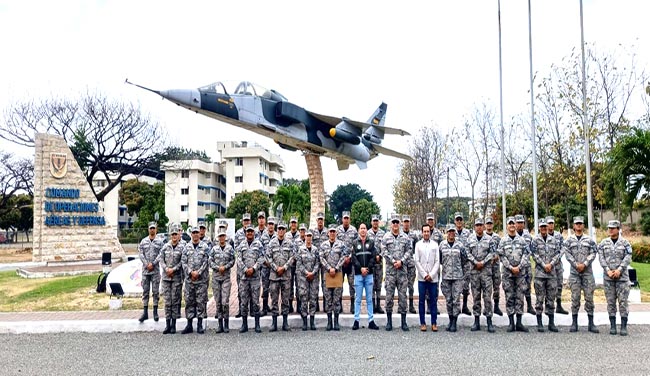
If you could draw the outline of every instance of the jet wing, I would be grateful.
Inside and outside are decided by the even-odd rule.
[[[406,160],[414,160],[411,156],[401,153],[391,149],[389,149],[377,144],[372,144],[372,148],[379,153],[399,158]]]
[[[361,129],[363,133],[369,128],[374,126],[383,130],[385,134],[389,134],[405,136],[409,136],[411,134],[406,131],[400,129],[387,127],[383,126],[379,127],[368,123],[356,121],[344,117],[342,118],[319,114],[313,112],[307,111],[310,115],[334,127],[335,127],[342,122],[345,122],[356,127]]]

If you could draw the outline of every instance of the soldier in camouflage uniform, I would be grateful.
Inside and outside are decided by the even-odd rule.
[[[523,272],[526,280],[526,288],[524,292],[525,297],[527,306],[527,313],[535,315],[536,313],[532,306],[531,288],[532,278],[533,277],[532,272],[530,259]],[[518,235],[524,238],[530,247],[532,240],[533,240],[529,230],[525,228],[525,219],[523,215],[515,215],[516,227],[516,231]]]
[[[300,311],[300,305],[299,298],[297,295],[297,283],[295,277],[295,262],[293,262],[291,266],[291,292],[289,296],[289,313],[293,313],[293,301],[295,297],[297,304],[296,311]],[[301,245],[300,233],[298,229],[298,222],[296,217],[291,217],[290,222],[290,226],[289,230],[285,236],[293,243],[295,250]]]
[[[386,233],[383,238],[381,244],[381,254],[385,260],[386,268],[385,286],[386,294],[386,310],[387,320],[386,331],[392,331],[392,316],[395,290],[397,289],[398,295],[398,312],[401,316],[401,328],[404,332],[409,330],[406,320],[407,307],[406,298],[408,279],[405,265],[412,257],[412,248],[411,239],[403,233],[400,232],[400,220],[399,216],[395,214],[391,216],[391,231]]]
[[[316,330],[315,323],[315,315],[318,298],[319,286],[318,282],[320,267],[320,262],[319,249],[312,243],[313,235],[310,230],[305,232],[305,244],[299,248],[295,255],[296,261],[296,269],[300,299],[302,306],[300,310],[303,322],[302,331],[308,330],[307,321],[308,314],[310,318],[310,324],[309,329]]]
[[[439,247],[441,258],[440,262],[442,270],[442,274],[441,289],[446,301],[448,315],[449,317],[449,324],[445,331],[453,332],[457,332],[457,320],[460,313],[460,297],[464,282],[464,266],[467,262],[467,254],[464,246],[461,242],[456,240],[456,227],[451,224],[447,226],[447,239],[442,242]]]
[[[242,227],[235,232],[233,243],[233,247],[236,253],[239,248],[239,246],[246,238],[245,229],[249,227],[251,223],[251,217],[250,213],[243,213],[241,223],[242,221]],[[239,304],[242,300],[241,294],[241,290],[239,287],[241,278],[241,274],[237,272],[238,297]],[[240,303],[237,315],[236,313],[236,318],[241,317],[241,305]],[[248,308],[252,311],[252,306]]]
[[[295,260],[295,246],[293,242],[286,237],[286,224],[280,222],[278,225],[278,234],[269,243],[266,253],[266,261],[270,266],[270,285],[271,303],[272,323],[271,332],[277,331],[277,317],[280,312],[278,306],[280,293],[282,295],[281,312],[283,319],[282,331],[289,331],[288,321],[289,305],[289,299],[291,291],[292,272],[291,267]]]
[[[493,298],[492,263],[493,258],[496,252],[495,244],[489,235],[484,232],[484,224],[482,218],[477,218],[474,225],[475,231],[468,238],[465,248],[469,262],[472,266],[470,273],[473,302],[473,313],[475,321],[470,331],[476,331],[480,330],[481,301],[481,296],[483,299],[483,313],[487,319],[487,326],[488,332],[493,333],[495,330],[492,323],[492,300]]]
[[[208,256],[213,246],[213,242],[210,237],[206,235],[207,229],[207,224],[203,221],[198,221],[199,233],[200,236],[199,239],[207,245],[208,249]],[[209,289],[210,275],[210,271],[208,267],[204,272],[204,276],[203,277],[207,284],[206,288]],[[206,305],[203,310],[204,314],[204,319],[207,319],[207,305],[208,301],[206,299]]]
[[[569,312],[564,309],[561,304],[563,285],[564,280],[563,278],[564,272],[562,260],[562,257],[560,257],[556,266],[555,265],[555,270],[557,281],[556,306],[556,313],[561,314],[568,314]],[[564,247],[564,239],[562,235],[561,231],[554,231],[555,226],[554,217],[549,215],[546,220],[549,235],[553,236],[557,239],[560,244],[560,248],[563,249]]]
[[[182,262],[185,278],[185,289],[184,294],[186,306],[185,311],[187,324],[181,334],[193,333],[192,320],[197,317],[197,333],[202,334],[204,333],[203,323],[204,311],[207,306],[208,291],[207,290],[207,282],[205,279],[205,271],[208,267],[208,258],[209,250],[207,244],[201,241],[198,227],[191,228],[191,241],[185,245]]]
[[[257,227],[255,227],[255,239],[260,240],[267,228],[266,223],[266,215],[264,211],[260,211],[257,215]]]
[[[267,223],[267,228],[262,233],[259,238],[260,242],[262,243],[265,257],[265,260],[261,270],[262,290],[262,298],[263,306],[261,314],[261,317],[265,316],[270,310],[269,302],[270,276],[270,265],[266,258],[269,242],[276,236],[275,227],[276,221],[274,217],[269,217]]]
[[[218,322],[217,334],[224,332],[229,333],[229,304],[231,285],[230,274],[235,262],[235,255],[234,250],[230,244],[226,242],[226,230],[222,226],[218,231],[218,242],[211,250],[209,257],[209,264],[212,271],[212,281],[213,295],[216,305],[216,311]]]
[[[328,240],[328,233],[327,229],[324,225],[324,213],[320,212],[317,215],[317,226],[311,230],[313,237],[313,244],[317,250],[320,250],[320,245],[324,242]],[[324,268],[320,268],[319,274],[321,290],[324,297],[326,289],[325,282],[325,274],[326,272]],[[320,311],[319,301],[317,301],[316,308],[316,312]]]
[[[160,258],[160,252],[164,244],[162,240],[157,237],[157,226],[156,222],[150,222],[148,227],[149,235],[141,240],[138,247],[139,257],[142,263],[142,282],[143,292],[142,297],[143,313],[139,319],[142,322],[148,319],[148,307],[150,292],[153,297],[153,315],[156,322],[159,320],[158,312],[160,276],[159,262]]]
[[[519,331],[528,333],[528,329],[523,325],[521,320],[523,315],[524,293],[526,286],[526,280],[524,274],[526,267],[530,262],[530,252],[529,243],[522,237],[516,233],[515,217],[508,217],[506,221],[507,225],[507,232],[501,240],[497,249],[497,253],[503,266],[502,277],[502,283],[506,298],[506,310],[509,320],[508,332]],[[516,313],[516,326],[514,319]]]
[[[492,263],[492,272],[493,294],[493,302],[494,300],[493,308],[494,314],[501,316],[504,314],[500,309],[499,304],[500,299],[501,279],[500,261],[496,251]],[[488,216],[485,221],[486,233],[491,236],[492,240],[494,243],[494,249],[497,250],[501,239],[499,235],[495,232],[493,232],[493,221],[492,217]]]
[[[166,326],[162,334],[176,334],[176,321],[179,317],[182,295],[182,288],[183,284],[182,277],[182,262],[183,246],[180,242],[180,235],[181,231],[180,227],[174,226],[170,230],[171,236],[171,240],[164,245],[161,251],[161,255],[159,264],[163,274],[162,278],[163,292],[163,297],[165,301],[165,308]]]
[[[236,251],[237,261],[237,271],[240,276],[239,289],[241,299],[240,304],[240,309],[242,316],[242,325],[239,332],[244,333],[248,331],[248,320],[249,308],[252,304],[252,312],[249,312],[255,317],[255,332],[260,334],[261,330],[259,323],[259,313],[260,277],[260,270],[264,262],[264,252],[262,243],[258,240],[254,240],[254,229],[250,226],[245,229],[245,240],[240,243]]]
[[[415,288],[415,282],[417,271],[415,266],[415,262],[413,256],[406,264],[408,283],[409,313],[416,313],[413,299]],[[410,230],[410,215],[402,215],[402,232],[410,238],[411,242],[411,249],[414,250],[415,249],[415,245],[419,239],[416,233]]]
[[[542,315],[544,308],[549,319],[548,328],[550,332],[559,332],[554,323],[555,299],[557,288],[556,266],[558,261],[562,255],[562,249],[560,243],[557,238],[549,234],[546,220],[543,218],[539,220],[539,233],[533,240],[531,244],[531,254],[535,263],[535,272],[534,285],[536,296],[536,306],[535,304],[537,323],[537,328],[538,332],[544,332],[542,320]]]
[[[345,257],[345,247],[343,243],[336,238],[337,230],[335,225],[330,225],[328,232],[328,240],[321,243],[320,250],[320,258],[321,266],[332,277],[341,272]],[[338,331],[340,329],[338,321],[339,314],[341,311],[341,304],[342,288],[326,288],[324,296],[324,309],[327,314],[328,321],[326,330],[329,331],[333,329]],[[334,326],[332,322],[332,314],[334,314]]]
[[[600,263],[604,271],[604,287],[607,304],[607,309],[610,321],[610,334],[616,335],[616,304],[618,301],[618,306],[621,319],[620,336],[627,336],[628,306],[628,299],[630,291],[630,282],[628,269],[632,256],[632,248],[629,241],[620,236],[620,221],[614,220],[608,222],[608,233],[609,237],[602,240],[598,247]]]
[[[210,250],[211,248],[212,250],[213,243],[209,236],[206,235],[207,230],[207,226],[205,222],[204,221],[200,221],[198,222],[199,232],[199,240],[207,244]]]
[[[373,280],[373,309],[374,313],[381,314],[385,313],[381,307],[381,289],[384,271],[383,268],[383,259],[378,251],[376,258],[373,273],[374,282]],[[386,232],[379,228],[379,214],[372,214],[371,228],[368,232],[368,237],[373,240],[373,242],[376,246],[376,248],[380,248],[381,242]]]
[[[355,291],[354,282],[354,269],[351,263],[351,254],[352,244],[358,237],[358,233],[356,227],[350,224],[350,212],[346,211],[343,211],[342,224],[337,227],[337,239],[344,243],[346,256],[343,268],[343,275],[347,278],[350,298],[350,309],[349,313],[353,314],[354,312]]]
[[[584,308],[588,315],[589,323],[588,330],[594,333],[598,333],[598,329],[595,325],[593,320],[594,310],[594,302],[593,297],[595,286],[595,281],[592,268],[592,264],[596,257],[597,253],[597,243],[587,235],[584,234],[584,219],[580,216],[575,216],[573,222],[573,226],[574,234],[570,235],[564,243],[564,250],[566,258],[571,267],[569,278],[569,286],[571,290],[571,298],[572,324],[570,328],[570,332],[578,332],[578,314],[580,307],[581,292],[584,292],[585,305]]]
[[[463,294],[463,303],[462,307],[461,312],[466,315],[471,315],[472,314],[468,307],[468,296],[470,292],[470,273],[472,266],[470,262],[466,260],[463,265],[464,274],[462,294]],[[464,228],[464,220],[462,212],[457,212],[454,214],[456,234],[455,235],[456,241],[460,242],[464,246],[467,242],[467,240],[470,234],[469,230]]]

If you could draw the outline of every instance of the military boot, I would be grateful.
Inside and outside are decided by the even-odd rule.
[[[542,316],[543,315],[539,314],[537,316],[536,314],[537,322],[537,331],[540,332],[544,332],[545,330],[543,325],[543,321]]]
[[[290,329],[288,323],[288,316],[289,315],[285,314],[281,316],[283,316],[282,331],[290,331]]]
[[[377,302],[377,307],[374,311],[375,314],[384,314],[385,312],[381,307],[381,298],[378,293]]]
[[[531,295],[527,295],[526,298],[527,309],[527,313],[534,315],[536,315],[536,311],[534,309],[532,305],[532,299]]]
[[[205,331],[203,327],[203,318],[199,317],[197,320],[197,333],[200,334],[204,334]]]
[[[277,315],[273,315],[272,318],[272,323],[271,327],[269,331],[272,332],[276,332],[277,330]]]
[[[514,332],[515,330],[514,315],[508,315],[509,322],[509,326],[508,327],[507,332]]]
[[[558,297],[556,300],[556,310],[555,312],[559,314],[568,314],[569,312],[564,309],[561,304],[561,297]]]
[[[163,334],[168,334],[170,333],[171,319],[166,318],[166,325],[164,331],[163,329]]]
[[[148,319],[148,306],[144,306],[143,309],[143,313],[139,319],[140,324],[141,323]]]
[[[327,317],[328,323],[327,321],[326,331],[331,331],[333,327],[332,322],[332,313],[330,312],[331,313],[327,313]]]
[[[473,325],[470,330],[473,331],[480,331],[480,318],[479,316],[475,316],[474,324]]]
[[[248,332],[248,323],[247,321],[248,317],[246,316],[242,316],[242,324],[239,330],[239,333],[244,333]]]
[[[503,316],[503,312],[500,310],[499,305],[499,298],[495,298],[497,299],[494,299],[494,306],[493,313],[500,316]]]
[[[558,332],[558,328],[555,326],[554,321],[554,315],[548,315],[549,321],[548,326],[548,330],[551,332]]]
[[[262,317],[266,316],[270,310],[270,308],[268,304],[268,298],[263,300],[263,306],[261,314]]]
[[[256,333],[261,333],[262,331],[260,325],[260,318],[259,313],[255,315],[255,329],[254,329]]]
[[[594,316],[592,315],[588,315],[588,331],[592,333],[600,333],[596,325],[595,327],[594,320]]]
[[[570,327],[570,332],[577,332],[578,330],[578,316],[577,314],[573,314],[572,317],[572,323]]]
[[[610,324],[610,335],[615,335],[617,334],[616,321],[616,317],[614,316],[609,316]]]
[[[170,328],[170,334],[175,334],[176,332],[176,319],[171,319]]]
[[[302,328],[303,331],[307,331],[309,329],[308,327],[307,320],[307,316],[303,316],[302,319],[303,323]]]
[[[457,317],[459,316],[450,316],[450,323],[448,329],[449,332],[456,332],[457,330]]]
[[[492,317],[490,316],[491,317],[487,317],[487,331],[490,333],[494,333],[495,331],[495,329],[492,322]]]
[[[217,327],[216,333],[222,333],[224,332],[223,323],[223,319],[218,319],[218,329]]]
[[[182,334],[186,334],[193,333],[193,327],[192,323],[193,319],[189,319],[187,320],[187,324],[186,326],[181,333]]]
[[[409,331],[409,328],[407,322],[406,314],[401,314],[401,329],[404,331]]]
[[[336,313],[334,315],[334,322],[333,329],[334,331],[338,331],[340,330],[339,321],[339,315],[340,314]]]
[[[388,312],[386,313],[387,317],[387,321],[385,330],[388,331],[392,331],[393,326],[392,325],[392,312]]]
[[[153,308],[153,317],[155,322],[158,322],[159,320],[158,310],[158,306],[156,305],[154,305]]]
[[[293,307],[293,298],[292,296],[289,300],[289,313],[293,313],[294,312]]]
[[[229,319],[227,316],[223,321],[224,329],[223,327],[224,333],[229,333]]]
[[[350,314],[354,314],[354,312],[355,306],[354,308],[355,302],[355,295],[351,295],[350,298],[350,307],[349,312]]]
[[[416,313],[417,313],[415,308],[414,307],[414,302],[413,298],[409,298],[409,313],[415,314]]]
[[[529,332],[528,328],[522,324],[522,314],[518,314],[517,313],[516,318],[515,330],[521,332]]]
[[[310,330],[314,331],[316,330],[315,321],[315,316],[313,315],[311,315],[309,321],[310,319]]]
[[[298,298],[296,298],[296,311],[298,314],[302,314],[302,309],[301,300]]]
[[[463,303],[462,310],[461,312],[466,315],[471,316],[472,314],[468,307],[467,302],[468,304],[468,297],[469,293],[463,293]]]
[[[628,318],[626,317],[621,317],[621,321],[620,334],[622,336],[628,336],[627,325]]]

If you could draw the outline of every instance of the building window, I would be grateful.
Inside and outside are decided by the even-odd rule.
[[[235,183],[243,183],[243,176],[236,176],[235,179]]]
[[[181,195],[188,195],[189,193],[189,188],[181,188]]]
[[[181,212],[187,212],[188,210],[188,205],[181,205]]]
[[[261,174],[259,177],[259,183],[262,184],[264,183],[263,178],[263,177]]]
[[[204,174],[205,178],[209,180],[210,178],[211,180],[211,173],[209,172],[205,172]]]
[[[181,178],[189,178],[189,170],[181,170]]]
[[[236,166],[243,166],[243,158],[239,157],[235,159],[235,162]]]
[[[126,209],[124,208],[120,208],[119,211],[119,216],[125,216],[126,212]]]

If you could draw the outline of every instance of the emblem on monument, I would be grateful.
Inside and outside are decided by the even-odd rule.
[[[50,153],[50,171],[52,176],[59,179],[64,177],[67,172],[67,153]]]

